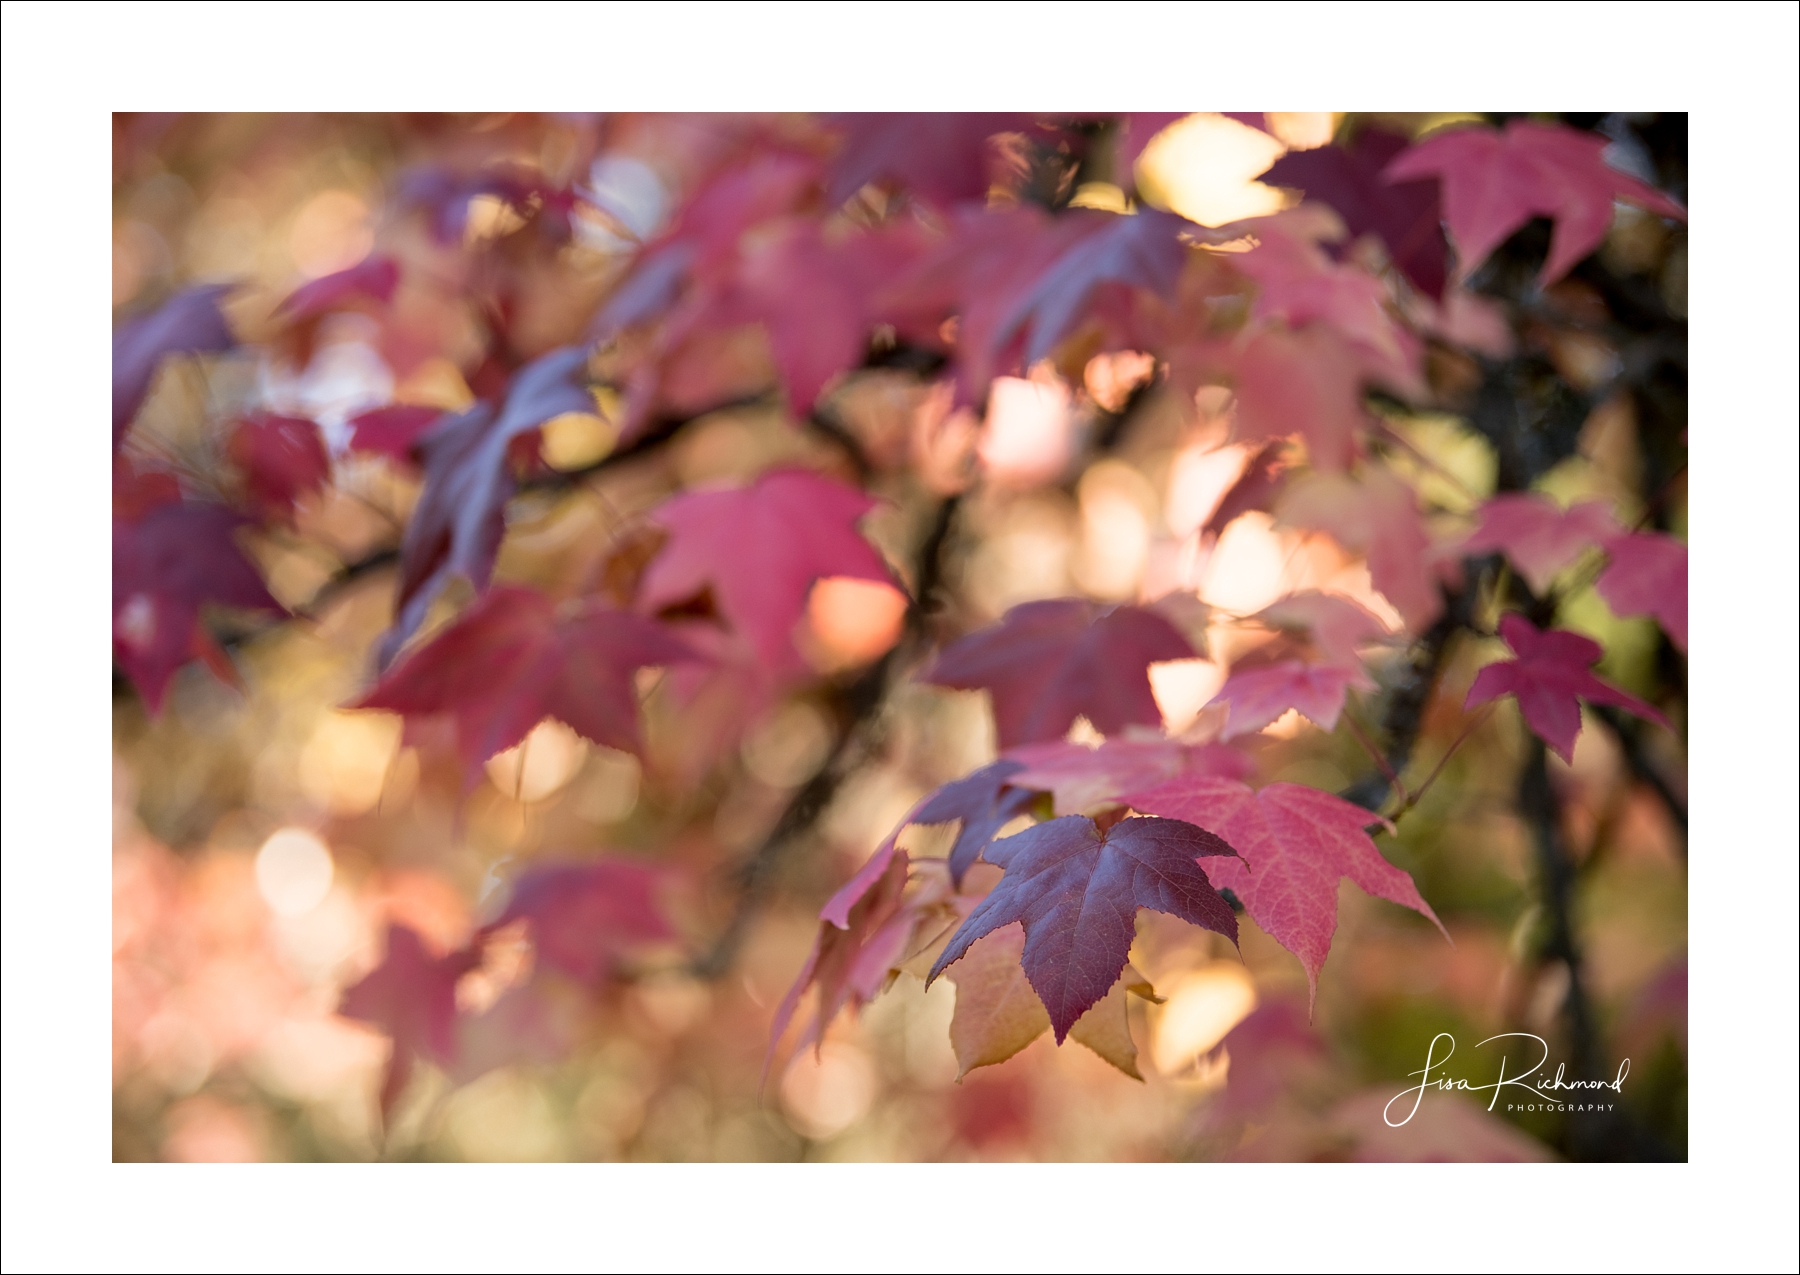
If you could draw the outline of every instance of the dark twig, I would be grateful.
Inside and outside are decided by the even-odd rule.
[[[785,850],[813,826],[845,779],[857,769],[869,752],[871,729],[891,687],[912,664],[915,654],[929,644],[928,616],[942,575],[942,561],[958,502],[954,495],[941,503],[932,528],[919,548],[916,597],[908,608],[905,638],[845,689],[844,702],[849,716],[822,768],[795,792],[770,832],[735,872],[738,895],[732,916],[713,946],[690,965],[690,972],[701,978],[718,978],[731,968],[756,914],[773,884],[775,870]]]
[[[1625,760],[1633,775],[1651,788],[1662,802],[1680,832],[1680,852],[1685,860],[1687,852],[1687,812],[1685,802],[1673,789],[1657,767],[1651,761],[1643,745],[1641,726],[1637,720],[1610,706],[1589,705],[1596,718],[1607,726],[1619,744]]]

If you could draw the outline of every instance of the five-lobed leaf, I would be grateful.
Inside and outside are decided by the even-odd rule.
[[[1233,891],[1259,926],[1301,960],[1313,995],[1335,931],[1339,880],[1347,877],[1369,894],[1415,909],[1443,929],[1407,873],[1386,861],[1365,830],[1371,812],[1335,796],[1303,785],[1277,782],[1256,791],[1235,780],[1184,776],[1125,796],[1131,808],[1197,825],[1228,841],[1240,857],[1207,859],[1203,866],[1212,885]]]
[[[1550,249],[1539,276],[1541,286],[1553,284],[1601,244],[1612,223],[1614,201],[1628,201],[1660,216],[1685,220],[1685,210],[1666,195],[1605,163],[1606,137],[1515,118],[1501,131],[1483,127],[1456,129],[1421,141],[1391,161],[1383,171],[1388,181],[1405,182],[1435,176],[1441,180],[1444,215],[1457,248],[1463,275],[1477,267],[1511,234],[1539,214],[1555,220]]]
[[[1027,603],[1010,609],[997,625],[968,635],[944,649],[924,680],[958,689],[987,689],[991,695],[1001,748],[1063,737],[1078,716],[1085,716],[1102,734],[1114,735],[1128,725],[1159,725],[1162,719],[1146,671],[1151,663],[1195,657],[1191,643],[1165,617],[1148,609],[1126,605],[1104,607],[1072,597]]]
[[[1665,727],[1669,724],[1659,711],[1632,695],[1599,679],[1589,670],[1604,654],[1598,642],[1566,630],[1541,630],[1517,612],[1507,612],[1499,621],[1499,634],[1519,658],[1485,665],[1477,674],[1464,705],[1473,707],[1512,693],[1529,728],[1567,762],[1571,762],[1581,723],[1579,699],[1615,706]]]
[[[560,611],[554,600],[534,589],[508,585],[494,587],[448,627],[387,672],[356,707],[394,711],[411,718],[446,715],[454,722],[465,787],[473,788],[487,759],[519,743],[542,719],[553,716],[596,744],[630,752],[638,748],[636,669],[696,659],[694,652],[655,621],[588,601]]]
[[[687,491],[653,509],[650,519],[669,532],[669,539],[645,572],[639,587],[638,608],[652,612],[689,600],[707,588],[726,623],[750,643],[772,676],[801,662],[792,636],[815,582],[825,577],[851,577],[893,585],[893,577],[882,558],[855,527],[879,502],[859,490],[803,469],[774,469],[744,487]]]
[[[1049,1016],[1059,1045],[1076,1021],[1109,992],[1127,963],[1139,907],[1164,912],[1237,940],[1237,921],[1200,866],[1200,857],[1236,854],[1220,837],[1189,824],[1162,818],[1130,818],[1104,829],[1085,816],[1069,816],[1042,823],[989,846],[985,857],[1005,871],[1002,879],[955,932],[929,973],[927,984],[967,953],[975,940],[1017,920],[1026,934],[1020,963]]]

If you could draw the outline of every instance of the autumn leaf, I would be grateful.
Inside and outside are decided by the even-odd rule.
[[[1616,615],[1624,616],[1653,615],[1678,649],[1687,652],[1687,545],[1671,536],[1655,533],[1636,532],[1624,535],[1610,535],[1604,542],[1610,561],[1596,583],[1596,589]]]
[[[1612,225],[1614,201],[1628,202],[1663,217],[1685,220],[1685,210],[1666,195],[1605,163],[1606,137],[1516,118],[1502,131],[1481,127],[1456,129],[1422,140],[1390,162],[1382,172],[1389,181],[1402,182],[1437,176],[1442,182],[1444,215],[1457,248],[1464,277],[1484,261],[1512,233],[1540,214],[1555,220],[1550,249],[1539,276],[1539,286],[1552,285],[1599,245]]]
[[[507,456],[515,441],[533,433],[552,418],[567,412],[593,411],[593,400],[585,386],[586,351],[570,347],[547,353],[517,371],[499,404],[481,402],[463,413],[447,417],[416,442],[424,471],[424,487],[402,542],[396,621],[380,646],[380,662],[384,668],[423,620],[432,602],[449,579],[461,575],[479,590],[486,589],[503,533],[505,506],[517,487]]]
[[[1233,891],[1258,925],[1299,958],[1306,971],[1312,998],[1335,931],[1339,880],[1347,877],[1368,894],[1412,908],[1443,928],[1408,874],[1387,862],[1364,829],[1373,818],[1369,811],[1321,790],[1290,783],[1272,783],[1257,791],[1231,779],[1184,777],[1125,795],[1133,809],[1191,823],[1227,840],[1242,858],[1211,858],[1203,865],[1213,886]]]
[[[1001,880],[956,931],[930,971],[926,985],[967,953],[974,941],[1016,920],[1025,927],[1022,967],[1048,1013],[1059,1045],[1078,1019],[1109,992],[1127,963],[1137,909],[1146,906],[1237,939],[1236,920],[1198,865],[1200,856],[1234,856],[1234,849],[1213,833],[1169,819],[1131,818],[1104,829],[1082,815],[1047,821],[989,846],[985,856],[1005,871]]]
[[[1438,183],[1430,178],[1389,183],[1381,178],[1382,171],[1408,144],[1406,138],[1375,128],[1363,128],[1348,146],[1337,144],[1282,155],[1258,180],[1269,185],[1300,189],[1307,199],[1323,202],[1338,212],[1352,238],[1372,233],[1381,238],[1391,260],[1421,291],[1441,301],[1446,281],[1449,250],[1441,227]]]
[[[890,180],[919,197],[942,206],[985,199],[995,174],[996,153],[990,140],[998,133],[1022,131],[1033,126],[1032,116],[1016,113],[987,114],[931,112],[927,113],[865,113],[837,117],[844,136],[842,147],[831,167],[827,200],[835,208],[871,181]]]
[[[1261,331],[1236,350],[1230,363],[1237,403],[1235,425],[1238,438],[1250,443],[1297,434],[1306,441],[1307,459],[1317,471],[1342,471],[1355,455],[1355,439],[1368,427],[1369,418],[1363,406],[1364,359],[1334,330],[1316,326],[1293,331],[1278,327]]]
[[[1101,607],[1081,599],[1056,599],[1022,604],[1009,610],[999,624],[961,638],[943,651],[923,679],[946,687],[990,690],[1001,748],[1062,737],[1078,716],[1085,716],[1103,734],[1115,734],[1130,724],[1159,725],[1161,718],[1146,671],[1151,662],[1195,658],[1189,641],[1163,615],[1134,606]]]
[[[350,419],[351,435],[349,445],[352,451],[383,455],[410,467],[417,465],[416,444],[447,414],[435,407],[407,404],[393,404],[362,413]]]
[[[1479,526],[1462,545],[1465,553],[1503,552],[1536,593],[1542,594],[1559,572],[1576,561],[1584,551],[1618,536],[1620,527],[1603,501],[1585,501],[1564,510],[1541,493],[1514,493],[1497,494],[1481,507]]]
[[[599,341],[611,340],[621,330],[667,314],[690,280],[709,285],[725,280],[737,255],[740,239],[751,226],[798,210],[815,188],[820,171],[816,159],[795,153],[775,152],[748,163],[731,166],[714,175],[689,199],[667,231],[643,249],[596,319],[591,334]]]
[[[1279,599],[1248,619],[1289,633],[1304,633],[1319,653],[1323,662],[1348,667],[1361,667],[1360,647],[1388,637],[1388,627],[1377,617],[1352,599],[1336,594],[1313,590],[1303,590]]]
[[[1327,732],[1334,730],[1350,687],[1373,692],[1376,684],[1359,668],[1285,660],[1272,665],[1233,672],[1211,702],[1228,705],[1228,716],[1219,738],[1227,740],[1264,729],[1292,708]]]
[[[514,882],[504,911],[486,930],[495,931],[523,918],[530,922],[530,939],[539,964],[560,970],[584,984],[594,985],[606,979],[622,955],[640,945],[673,937],[654,895],[663,874],[651,866],[623,859],[611,858],[585,862],[565,862],[533,865]]]
[[[950,1026],[950,1038],[959,1066],[958,1081],[976,1068],[1001,1063],[1019,1053],[1051,1027],[1050,1018],[1020,965],[1026,938],[1022,925],[1015,923],[1001,927],[974,943],[965,956],[947,969],[946,975],[956,987],[956,999]],[[1149,983],[1128,962],[1112,989],[1077,1020],[1068,1035],[1134,1079],[1144,1079],[1136,1064],[1137,1051],[1130,1033],[1125,997],[1127,991],[1149,1000],[1157,999]]]
[[[385,956],[378,967],[343,992],[337,1011],[343,1016],[370,1023],[392,1039],[392,1049],[379,1096],[383,1116],[389,1116],[419,1057],[449,1068],[457,1060],[456,985],[461,978],[480,964],[480,951],[474,946],[438,958],[430,953],[417,933],[404,925],[390,924],[387,931]]]
[[[275,316],[293,324],[302,324],[318,318],[331,311],[365,300],[386,304],[391,299],[400,279],[399,263],[391,256],[371,256],[349,268],[311,281],[289,294],[276,308]]]
[[[1416,631],[1424,629],[1442,612],[1443,602],[1429,555],[1431,547],[1412,489],[1385,468],[1370,467],[1358,477],[1340,473],[1314,473],[1287,485],[1278,507],[1278,521],[1287,525],[1327,532],[1346,549],[1365,554],[1372,583]]]
[[[283,612],[233,537],[249,521],[242,516],[219,506],[167,502],[167,484],[156,483],[161,495],[147,498],[141,490],[128,496],[128,505],[149,506],[138,516],[113,519],[113,658],[137,688],[151,714],[159,711],[171,676],[192,658],[202,658],[224,681],[235,681],[230,664],[199,620],[201,607],[209,603],[255,610]]]
[[[1274,502],[1287,480],[1292,466],[1286,455],[1288,445],[1284,439],[1276,438],[1265,443],[1248,457],[1243,473],[1227,490],[1201,529],[1215,536],[1221,534],[1226,526],[1246,512],[1267,510]]]
[[[1026,813],[1036,798],[1033,791],[1009,786],[1013,775],[1024,768],[1022,763],[1003,759],[980,769],[963,778],[941,785],[916,808],[909,820],[924,825],[961,821],[957,836],[947,859],[953,882],[960,887],[963,877],[1001,828],[1015,818]]]
[[[1512,693],[1529,728],[1567,762],[1572,762],[1573,749],[1582,725],[1578,698],[1597,704],[1612,705],[1668,728],[1668,722],[1657,709],[1594,675],[1589,669],[1604,655],[1600,644],[1576,633],[1554,629],[1541,631],[1518,612],[1507,612],[1499,621],[1499,634],[1519,658],[1486,665],[1478,672],[1464,705],[1470,708]]]
[[[231,289],[229,285],[207,285],[178,292],[149,313],[127,321],[114,330],[112,347],[113,447],[117,449],[148,393],[155,374],[163,359],[170,354],[215,352],[233,349],[237,345],[218,303]]]
[[[833,241],[814,221],[796,219],[777,230],[762,233],[713,307],[709,323],[719,325],[753,321],[764,324],[792,411],[804,417],[836,376],[861,364],[879,312],[873,299],[911,264],[926,246],[913,224],[905,222]]]
[[[696,490],[677,495],[651,511],[650,520],[669,531],[669,539],[644,573],[638,597],[638,608],[649,613],[688,600],[708,588],[723,619],[755,648],[771,674],[802,663],[792,632],[806,610],[808,594],[817,579],[836,576],[895,583],[883,559],[854,528],[878,502],[860,491],[803,469],[777,469],[763,473],[749,486],[732,489]]]
[[[949,883],[944,873],[923,881],[909,895],[910,859],[895,846],[897,833],[888,837],[865,865],[821,908],[819,929],[807,961],[775,1012],[764,1073],[808,988],[818,987],[817,1011],[796,1048],[819,1043],[827,1027],[845,1007],[854,1012],[885,987],[900,965],[914,954],[915,940],[923,927],[931,938],[947,929]]]
[[[243,419],[234,428],[227,451],[242,473],[247,494],[265,516],[292,522],[296,502],[302,496],[322,488],[331,478],[331,461],[318,427],[312,420],[258,412]]]
[[[1129,790],[1183,774],[1205,774],[1240,778],[1250,773],[1251,761],[1240,752],[1214,743],[1192,744],[1169,738],[1135,738],[1127,737],[1103,740],[1096,748],[1073,742],[1055,741],[1025,745],[1009,750],[1005,760],[1024,764],[1009,780],[1018,787],[1050,792],[1055,812],[1066,815],[1093,811],[1096,807],[1118,800]]]
[[[1179,236],[1198,227],[1176,214],[1145,208],[1129,216],[1080,209],[1063,215],[1062,221],[1080,227],[1077,238],[1049,261],[999,325],[994,344],[1003,345],[1018,331],[1025,332],[1024,362],[1028,367],[1050,354],[1063,339],[1073,333],[1083,317],[1083,308],[1101,288],[1113,285],[1141,287],[1171,302],[1189,250]]]
[[[397,712],[410,719],[444,714],[454,722],[466,790],[476,786],[485,760],[519,743],[543,718],[554,717],[598,745],[628,751],[639,749],[635,669],[696,659],[689,647],[653,621],[590,601],[560,609],[550,597],[523,586],[493,587],[452,624],[389,671],[355,706]]]

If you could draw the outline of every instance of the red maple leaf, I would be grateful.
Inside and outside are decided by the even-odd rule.
[[[1380,619],[1347,597],[1313,590],[1306,590],[1283,597],[1249,619],[1285,632],[1305,632],[1326,663],[1360,668],[1359,648],[1388,636],[1387,627]]]
[[[559,414],[593,410],[593,400],[585,386],[586,351],[571,347],[553,351],[518,369],[499,404],[482,402],[436,427],[418,445],[424,468],[424,487],[402,541],[396,622],[380,646],[380,661],[384,668],[423,619],[444,584],[459,574],[480,589],[486,589],[504,530],[505,504],[517,488],[508,455],[514,444]]]
[[[638,749],[636,669],[696,658],[691,650],[656,622],[589,601],[561,610],[549,596],[521,586],[497,586],[481,597],[466,613],[388,672],[355,706],[397,712],[410,719],[444,714],[454,721],[465,786],[472,789],[486,760],[520,742],[543,718],[554,717],[596,744],[630,752]]]
[[[959,927],[931,969],[926,986],[986,934],[1013,922],[1022,922],[1026,934],[1021,965],[1049,1015],[1058,1045],[1081,1015],[1110,991],[1127,961],[1139,907],[1161,911],[1237,940],[1236,919],[1198,864],[1201,856],[1233,856],[1236,851],[1217,836],[1187,823],[1155,818],[1128,818],[1104,829],[1085,816],[1067,816],[1042,823],[988,846],[986,857],[1005,871],[1002,879]]]
[[[835,376],[861,363],[878,311],[872,299],[907,268],[925,247],[915,224],[907,222],[834,240],[825,235],[817,221],[797,220],[763,236],[745,254],[733,280],[710,309],[708,326],[757,321],[764,325],[793,411],[804,416]]]
[[[1488,664],[1477,673],[1464,705],[1469,708],[1508,694],[1515,695],[1527,726],[1566,761],[1572,762],[1573,749],[1582,725],[1578,698],[1594,703],[1613,705],[1667,728],[1668,722],[1656,708],[1601,680],[1588,670],[1604,655],[1601,645],[1586,637],[1563,630],[1539,630],[1525,616],[1509,611],[1499,621],[1499,633],[1519,659]]]
[[[192,658],[202,658],[223,681],[235,682],[232,666],[200,623],[200,609],[208,603],[258,610],[283,611],[233,537],[249,520],[223,507],[169,502],[173,481],[157,481],[148,475],[127,486],[123,504],[136,516],[115,517],[113,525],[113,656],[153,713],[159,712],[170,677]]]
[[[1502,132],[1487,128],[1459,129],[1426,139],[1388,163],[1383,176],[1397,182],[1436,176],[1442,180],[1444,215],[1457,246],[1462,272],[1466,276],[1511,234],[1537,214],[1555,219],[1550,250],[1539,277],[1541,287],[1557,281],[1601,243],[1612,224],[1614,200],[1632,203],[1661,216],[1685,220],[1685,210],[1666,195],[1605,163],[1606,137],[1515,118]]]
[[[1585,550],[1617,536],[1620,528],[1603,501],[1586,501],[1563,510],[1548,497],[1537,493],[1505,493],[1493,497],[1482,506],[1480,526],[1463,544],[1465,553],[1503,552],[1535,592],[1542,593],[1560,571],[1574,562]]]
[[[415,1058],[422,1057],[449,1068],[457,1060],[456,982],[480,964],[481,954],[476,945],[441,957],[431,954],[417,933],[405,926],[389,924],[383,963],[344,992],[337,1009],[341,1015],[370,1023],[390,1037],[393,1043],[380,1095],[383,1116],[389,1114],[409,1078]]]
[[[1277,326],[1260,332],[1234,351],[1230,365],[1236,396],[1236,433],[1246,443],[1298,434],[1306,440],[1308,460],[1315,469],[1337,471],[1347,467],[1354,455],[1356,436],[1366,428],[1369,418],[1363,406],[1364,358],[1333,329],[1315,325],[1294,332]]]
[[[1203,865],[1213,886],[1234,892],[1256,923],[1302,961],[1313,997],[1335,928],[1339,881],[1346,876],[1367,893],[1412,908],[1443,928],[1408,874],[1387,862],[1364,829],[1374,818],[1368,810],[1328,793],[1302,785],[1276,782],[1256,791],[1234,780],[1184,777],[1126,795],[1132,809],[1193,823],[1227,840],[1242,858],[1213,858]]]
[[[811,953],[774,1015],[764,1073],[807,988],[819,987],[816,1014],[797,1047],[820,1043],[824,1030],[844,1007],[855,1011],[885,987],[894,968],[914,954],[915,940],[923,927],[930,939],[947,927],[948,878],[940,874],[923,881],[908,895],[910,857],[896,848],[896,834],[889,836],[859,871],[820,910],[821,923]]]
[[[947,859],[953,882],[960,887],[963,877],[1003,826],[1028,811],[1037,796],[1032,790],[1010,786],[1011,777],[1026,767],[1019,761],[1001,759],[965,777],[940,786],[917,807],[908,821],[926,825],[959,821],[961,826]]]
[[[407,404],[392,404],[363,413],[350,419],[351,434],[349,446],[354,451],[384,455],[408,465],[416,464],[415,446],[446,413],[435,407]]]
[[[249,498],[266,515],[291,522],[297,500],[304,494],[321,489],[331,478],[331,462],[318,426],[310,420],[258,412],[239,421],[228,444],[228,454],[241,470]]]
[[[1331,664],[1316,664],[1300,660],[1285,660],[1274,664],[1233,672],[1211,702],[1229,705],[1227,720],[1219,738],[1225,740],[1260,731],[1292,708],[1327,732],[1334,730],[1349,688],[1375,690],[1374,682],[1360,668]]]
[[[958,689],[987,689],[991,694],[1000,747],[1061,738],[1080,715],[1104,734],[1116,734],[1129,724],[1156,725],[1162,721],[1146,671],[1151,662],[1195,658],[1193,647],[1174,625],[1155,611],[1128,605],[1106,607],[1074,598],[1024,603],[1009,610],[998,624],[959,639],[942,652],[923,680]]]
[[[1287,525],[1327,532],[1346,549],[1365,554],[1372,582],[1415,631],[1423,630],[1441,613],[1443,604],[1430,555],[1431,546],[1411,488],[1385,468],[1368,468],[1357,478],[1342,473],[1315,473],[1289,485],[1281,498],[1278,521]]]
[[[893,180],[918,197],[942,205],[985,199],[996,172],[997,153],[990,140],[998,133],[1023,131],[1033,126],[1032,116],[1016,113],[870,113],[839,116],[844,135],[843,147],[831,168],[827,200],[835,208],[871,181]]]
[[[883,560],[854,527],[878,502],[861,491],[803,469],[774,469],[742,488],[691,491],[675,496],[652,511],[651,520],[669,531],[669,539],[644,573],[637,600],[640,609],[652,612],[691,599],[708,588],[723,619],[755,647],[771,674],[797,666],[801,659],[792,632],[804,613],[812,585],[821,578],[839,576],[895,583]]]
[[[1057,814],[1081,813],[1106,803],[1118,801],[1124,792],[1182,774],[1216,775],[1237,778],[1245,776],[1252,766],[1248,758],[1234,749],[1215,744],[1189,744],[1169,738],[1131,738],[1106,739],[1095,748],[1067,740],[1030,744],[1009,750],[1005,759],[1024,764],[1010,779],[1018,787],[1049,791]]]
[[[349,268],[311,281],[292,292],[276,307],[275,316],[293,324],[303,324],[321,317],[328,312],[365,300],[388,303],[400,280],[399,264],[392,256],[371,256]]]
[[[797,210],[815,189],[820,167],[812,157],[781,151],[728,169],[712,177],[684,206],[668,230],[646,247],[596,318],[592,335],[604,342],[622,330],[662,315],[676,302],[684,283],[693,278],[708,283],[718,280],[736,257],[740,239],[750,226]]]
[[[1021,363],[1025,337],[1020,310],[1022,301],[1060,254],[1092,227],[1078,217],[1051,218],[1033,206],[991,212],[964,210],[952,221],[951,235],[877,299],[877,313],[913,342],[930,347],[942,345],[945,322],[955,317],[957,405],[980,402],[994,376]]]
[[[531,942],[539,964],[558,969],[585,984],[596,984],[607,978],[621,956],[640,945],[673,937],[654,896],[663,874],[651,866],[622,859],[604,859],[595,861],[541,864],[531,867],[512,885],[510,898],[502,914],[484,930],[492,932],[522,918],[529,921]]]
[[[1610,536],[1603,542],[1611,560],[1595,586],[1615,614],[1622,616],[1653,615],[1679,650],[1687,651],[1687,545],[1672,537],[1652,532]]]
[[[114,332],[112,349],[113,445],[116,450],[149,390],[156,371],[165,356],[175,353],[217,352],[233,349],[236,343],[218,303],[230,289],[230,285],[209,285],[188,289],[170,297],[155,310],[122,323]]]
[[[1269,185],[1300,189],[1308,200],[1324,202],[1339,214],[1352,237],[1373,233],[1383,241],[1390,259],[1412,282],[1436,301],[1442,298],[1447,275],[1448,247],[1440,223],[1438,182],[1430,179],[1389,183],[1381,179],[1382,170],[1409,144],[1403,136],[1365,127],[1348,146],[1336,144],[1282,155],[1258,180]]]
[[[1075,238],[1052,257],[1013,305],[995,332],[995,345],[1003,346],[1018,331],[1026,333],[1023,361],[1028,367],[1051,353],[1082,322],[1084,309],[1102,287],[1141,287],[1171,302],[1189,251],[1181,236],[1199,228],[1176,214],[1145,208],[1130,216],[1082,209],[1063,214],[1057,221]]]
[[[1389,285],[1361,268],[1336,263],[1323,247],[1342,238],[1345,228],[1329,209],[1312,205],[1241,223],[1235,227],[1256,237],[1254,250],[1226,257],[1233,269],[1257,284],[1251,312],[1252,319],[1263,324],[1279,323],[1295,330],[1318,324],[1344,340],[1358,356],[1364,375],[1412,396],[1421,392],[1422,345],[1390,312]]]

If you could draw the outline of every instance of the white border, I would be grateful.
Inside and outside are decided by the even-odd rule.
[[[655,1269],[1793,1269],[1796,1259],[1796,631],[1796,152],[1796,8],[1790,5],[757,5],[15,5],[4,8],[3,357],[3,714],[4,1104],[0,1244],[6,1269],[650,1268]],[[939,109],[1542,108],[1684,109],[1691,111],[1692,690],[1691,1157],[1689,1166],[1506,1168],[1494,1166],[640,1166],[376,1168],[111,1166],[109,952],[106,438],[110,123],[112,109]]]

